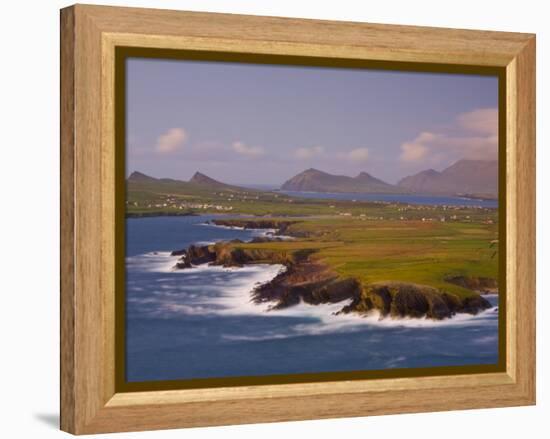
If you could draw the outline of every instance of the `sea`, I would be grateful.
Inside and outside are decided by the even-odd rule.
[[[204,265],[185,270],[173,270],[178,257],[170,256],[171,251],[185,248],[191,244],[203,244],[232,239],[250,240],[255,236],[270,234],[272,230],[249,230],[213,226],[208,221],[221,216],[134,217],[126,219],[126,380],[134,382],[223,377],[407,368],[491,364],[498,363],[498,295],[486,296],[493,307],[475,316],[461,314],[443,321],[424,319],[381,319],[377,316],[335,315],[346,303],[311,306],[302,304],[283,310],[269,310],[266,304],[254,304],[251,300],[251,292],[255,286],[270,280],[285,268],[277,265],[257,265],[240,268],[227,268]]]

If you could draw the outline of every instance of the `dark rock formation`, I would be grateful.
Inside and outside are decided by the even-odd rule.
[[[473,295],[467,297],[462,300],[462,307],[460,310],[460,312],[472,314],[477,314],[482,310],[487,309],[491,307],[490,303],[484,298],[478,295]]]
[[[352,278],[341,279],[325,266],[319,263],[305,259],[287,265],[286,270],[278,275],[271,281],[256,288],[253,293],[253,300],[258,303],[265,302],[275,302],[270,309],[282,309],[303,302],[313,305],[325,303],[336,303],[341,301],[358,297],[361,289],[359,282]]]
[[[171,256],[181,256],[186,255],[187,251],[187,249],[182,249],[178,250],[175,250],[170,253]]]
[[[190,268],[195,265],[200,265],[206,263],[213,263],[216,259],[216,252],[213,247],[208,245],[204,246],[190,245],[187,250],[178,250],[171,253],[172,256],[181,256],[178,260],[174,268],[181,269]]]
[[[198,265],[215,261],[216,253],[210,245],[205,246],[201,246],[191,245],[187,251],[187,256],[193,264]]]
[[[476,293],[462,299],[451,293],[443,292],[428,286],[406,283],[392,283],[374,284],[365,288],[360,296],[342,309],[343,313],[355,312],[366,314],[374,310],[378,311],[382,317],[413,317],[417,318],[426,317],[438,320],[451,317],[457,313],[464,313],[475,314],[491,307],[489,302]]]
[[[237,245],[243,241],[237,240],[238,241],[223,242],[211,245],[201,246],[192,245],[186,250],[180,250],[172,252],[173,255],[181,255],[174,268],[179,269],[184,269],[203,264],[208,263],[212,265],[220,265],[226,267],[241,267],[246,264],[260,263],[275,264],[289,264],[293,262],[296,254],[289,254],[285,252],[256,248],[242,248]]]

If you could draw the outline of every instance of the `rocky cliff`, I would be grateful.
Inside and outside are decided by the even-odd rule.
[[[490,303],[485,299],[477,294],[461,298],[453,294],[439,290],[429,286],[398,282],[387,282],[367,285],[353,301],[342,309],[343,313],[357,312],[362,313],[368,313],[375,310],[380,313],[381,317],[391,316],[400,318],[405,317],[412,317],[417,318],[426,317],[438,320],[451,317],[457,313],[464,313],[475,314],[491,307]]]

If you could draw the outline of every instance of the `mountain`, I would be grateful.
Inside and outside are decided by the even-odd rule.
[[[167,178],[156,178],[145,174],[138,171],[134,171],[128,178],[127,181],[130,183],[159,183],[182,184],[188,184],[185,181]]]
[[[281,190],[291,191],[336,193],[340,192],[357,193],[394,193],[403,192],[404,189],[391,185],[364,172],[354,177],[330,174],[316,169],[311,168],[300,173],[288,180],[281,186]]]
[[[130,182],[155,182],[159,180],[155,178],[142,173],[137,171],[134,171],[128,178],[129,183]]]
[[[243,188],[223,183],[197,171],[190,180],[186,181],[167,178],[155,178],[137,171],[134,171],[128,178],[128,183],[132,184],[136,184],[140,186],[148,186],[161,184],[165,186],[168,185],[173,188],[186,189],[207,189],[222,190],[238,192],[254,192],[254,189]]]
[[[189,183],[206,188],[210,189],[231,191],[238,192],[256,192],[260,190],[256,189],[246,188],[234,185],[227,184],[214,179],[204,174],[199,172],[195,172],[193,176],[189,181]]]
[[[398,186],[409,191],[419,193],[446,194],[453,195],[458,194],[481,195],[487,195],[496,197],[498,193],[498,161],[472,160],[467,160],[463,159],[458,161],[452,165],[440,172],[430,169],[404,178],[398,182]]]
[[[398,186],[409,189],[413,192],[425,192],[424,188],[428,187],[436,181],[441,174],[439,172],[432,169],[429,169],[418,173],[414,175],[405,177],[398,182]]]
[[[213,188],[223,189],[231,186],[216,180],[206,175],[199,172],[196,172],[193,176],[188,182],[199,185],[206,186]]]
[[[365,172],[361,172],[360,174],[356,176],[354,180],[361,183],[361,184],[370,185],[373,187],[379,186],[380,188],[384,187],[393,186]]]

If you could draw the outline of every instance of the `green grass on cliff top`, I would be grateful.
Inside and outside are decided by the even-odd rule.
[[[447,282],[446,278],[452,276],[464,276],[498,278],[498,244],[492,241],[496,240],[498,235],[498,227],[493,224],[380,220],[376,221],[367,221],[355,218],[325,218],[321,219],[307,219],[290,227],[290,231],[304,231],[315,234],[311,237],[294,241],[247,244],[243,247],[274,249],[282,251],[293,251],[304,248],[317,249],[314,258],[329,265],[334,271],[344,277],[355,277],[365,285],[380,282],[395,281],[427,285],[463,296],[471,295],[472,291]]]

